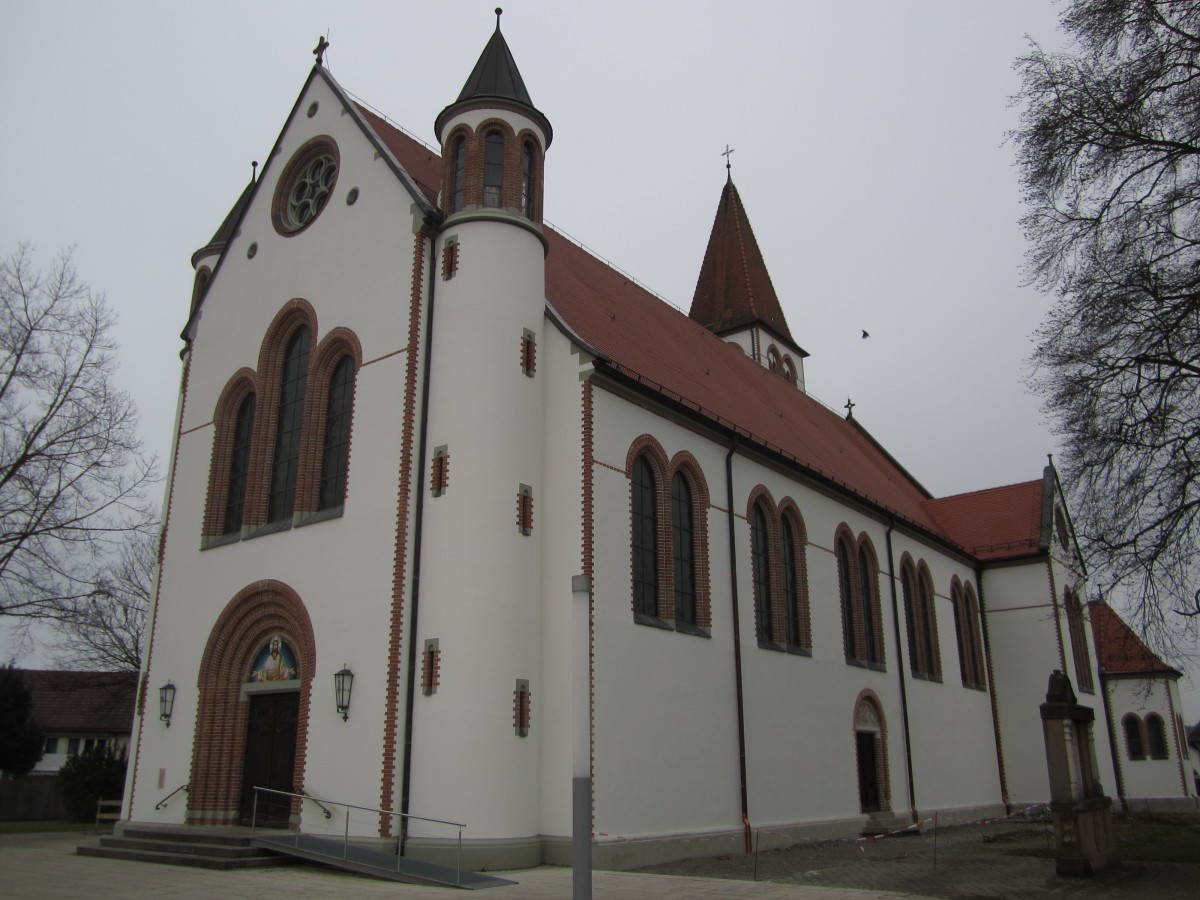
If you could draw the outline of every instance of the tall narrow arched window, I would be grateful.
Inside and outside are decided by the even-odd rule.
[[[654,475],[645,459],[639,455],[634,462],[632,472],[632,507],[631,530],[633,592],[635,612],[652,617],[658,616],[657,537],[656,487]]]
[[[752,569],[756,618],[756,633],[759,641],[770,641],[772,637],[769,544],[766,520],[761,507],[756,503],[753,509],[751,526],[752,550]]]
[[[491,208],[498,208],[502,206],[503,200],[504,137],[499,131],[492,131],[485,136],[484,157],[484,183],[483,206]]]
[[[311,336],[308,326],[299,326],[287,345],[283,363],[279,399],[275,447],[268,507],[268,521],[275,522],[289,518],[294,511],[303,414]]]
[[[1127,754],[1131,760],[1145,759],[1145,749],[1143,745],[1141,730],[1141,723],[1138,717],[1132,714],[1127,714],[1122,721],[1127,747]]]
[[[324,509],[344,504],[348,461],[355,367],[353,359],[347,355],[337,365],[330,380],[324,439],[319,497],[319,508]]]
[[[1155,713],[1151,713],[1145,717],[1146,732],[1149,755],[1155,759],[1164,759],[1168,758],[1166,735],[1163,719]]]
[[[861,604],[863,620],[863,636],[865,648],[865,660],[870,663],[883,663],[880,649],[880,640],[875,613],[877,601],[875,586],[874,568],[865,547],[860,547],[859,558],[861,589]]]
[[[933,602],[933,590],[928,572],[923,563],[916,577],[919,614],[919,630],[918,635],[921,640],[923,652],[924,673],[933,678],[941,678],[940,652],[938,645],[938,637],[935,608]]]
[[[843,636],[844,652],[847,660],[857,658],[855,637],[854,614],[854,588],[851,567],[851,551],[846,541],[839,539],[836,544],[836,553],[839,579],[840,600],[843,623]]]
[[[235,422],[233,446],[230,459],[230,470],[223,533],[228,534],[239,531],[242,524],[249,466],[250,450],[256,404],[256,396],[250,393],[243,401],[238,410]]]
[[[780,542],[786,622],[786,642],[793,646],[802,646],[801,619],[800,574],[797,563],[797,545],[793,527],[788,517],[784,515],[780,524]]]
[[[532,142],[527,140],[523,143],[522,154],[522,214],[531,219],[534,218],[534,151]]]
[[[695,625],[696,621],[696,590],[693,535],[694,531],[692,493],[683,474],[677,471],[672,480],[672,532],[675,617],[677,621]]]
[[[450,207],[451,214],[463,210],[464,196],[466,142],[464,137],[459,136],[454,143],[452,153],[452,177]]]

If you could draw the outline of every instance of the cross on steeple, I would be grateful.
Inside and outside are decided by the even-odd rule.
[[[847,419],[853,418],[853,409],[855,405],[852,400],[848,397],[847,402],[844,407],[847,411]]]
[[[316,58],[316,62],[318,66],[323,65],[323,57],[325,52],[330,45],[324,36],[320,36],[318,44],[312,52]]]
[[[726,158],[726,163],[727,173],[730,173],[731,178],[731,167],[730,156],[735,150],[734,148],[730,148],[726,143],[725,150],[721,155]]]

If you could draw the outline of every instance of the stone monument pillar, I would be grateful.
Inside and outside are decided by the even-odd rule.
[[[1089,876],[1117,863],[1111,816],[1111,799],[1104,795],[1099,779],[1093,739],[1094,711],[1078,703],[1068,676],[1055,669],[1049,679],[1046,701],[1040,706],[1051,791],[1051,810],[1055,829],[1057,874],[1069,876]]]

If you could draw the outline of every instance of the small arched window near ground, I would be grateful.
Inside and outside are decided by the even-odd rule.
[[[890,809],[887,768],[886,736],[881,711],[870,697],[862,697],[855,710],[855,729],[856,757],[861,811],[867,813]]]

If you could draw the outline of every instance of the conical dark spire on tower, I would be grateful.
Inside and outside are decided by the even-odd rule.
[[[496,28],[455,102],[461,102],[484,97],[510,99],[530,107],[534,106],[511,52],[500,30],[498,9]]]
[[[789,342],[793,341],[764,261],[736,187],[729,178],[723,190],[698,280],[689,316],[719,335],[748,325],[761,324]]]

